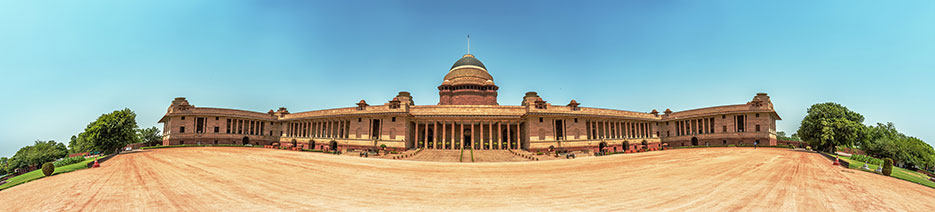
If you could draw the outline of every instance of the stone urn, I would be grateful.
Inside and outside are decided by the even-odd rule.
[[[878,166],[878,167],[874,172],[881,174],[882,174],[882,166]]]
[[[863,164],[862,168],[860,169],[865,170],[869,171],[870,170],[868,164],[864,163],[866,164]]]

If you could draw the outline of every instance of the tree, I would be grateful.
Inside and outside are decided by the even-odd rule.
[[[87,135],[87,139],[91,145],[91,149],[105,153],[113,153],[121,147],[125,146],[136,139],[136,132],[137,124],[135,120],[136,114],[128,108],[101,115],[98,119],[87,126],[84,133]]]
[[[9,158],[5,157],[0,157],[0,175],[4,175],[8,173],[9,173],[7,166],[8,167]]]
[[[806,117],[802,120],[801,125],[797,133],[801,138],[811,146],[824,151],[834,152],[836,147],[841,145],[850,146],[859,145],[859,143],[865,136],[866,127],[862,124],[864,117],[858,113],[854,112],[839,104],[831,102],[812,105],[808,110]]]
[[[87,139],[87,135],[84,133],[80,133],[77,135],[73,135],[70,140],[68,146],[70,154],[71,153],[79,153],[88,152],[92,150],[92,146],[88,140]]]
[[[150,127],[152,128],[139,129],[137,132],[138,140],[143,143],[144,143],[148,146],[153,146],[160,145],[162,142],[162,136],[159,129],[156,127]]]
[[[794,133],[790,136],[786,136],[786,132],[782,131],[778,131],[780,132],[777,132],[777,138],[778,140],[791,141],[801,141],[801,140],[796,133]]]
[[[67,154],[67,149],[63,143],[58,143],[54,141],[37,141],[32,145],[26,146],[17,151],[13,157],[8,161],[8,171],[12,171],[13,169],[34,166],[38,166],[46,162],[50,162],[65,157]]]
[[[905,166],[911,167],[913,165],[918,166],[921,168],[935,166],[935,150],[929,145],[920,139],[904,135],[898,131],[893,123],[877,123],[877,125],[868,128],[867,138],[860,147],[869,155],[880,158],[891,158],[896,162]]]

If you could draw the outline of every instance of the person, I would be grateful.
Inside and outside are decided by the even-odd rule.
[[[756,149],[758,145],[758,141],[755,141],[754,144],[754,149]]]

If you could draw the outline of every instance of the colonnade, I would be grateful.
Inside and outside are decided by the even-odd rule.
[[[323,120],[306,120],[290,121],[285,124],[286,128],[283,132],[283,136],[290,137],[317,138],[349,138],[350,120],[340,119],[325,119]]]
[[[640,138],[649,138],[653,137],[653,128],[652,122],[618,120],[588,120],[586,124],[586,130],[588,133],[587,139],[617,139]]]
[[[420,121],[414,122],[414,145],[416,148],[437,149],[461,149],[461,147],[472,147],[475,149],[521,149],[520,126],[521,122],[515,121],[462,121],[452,120],[450,121]]]
[[[715,133],[715,118],[711,117],[707,117],[705,118],[700,118],[683,120],[675,121],[676,136],[690,135]]]
[[[233,134],[256,135],[264,135],[265,127],[265,121],[248,120],[240,119],[227,119],[227,130],[226,130],[228,134]]]

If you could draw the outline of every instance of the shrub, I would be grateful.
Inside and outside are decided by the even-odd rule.
[[[54,173],[55,167],[55,165],[51,162],[46,162],[48,163],[44,163],[41,168],[42,169],[42,173],[46,176],[50,176]]]
[[[853,155],[852,154],[851,159],[859,161],[870,164],[879,165],[883,163],[883,160],[875,158],[865,155]]]
[[[889,158],[885,158],[884,160],[884,164],[882,170],[882,174],[886,176],[891,176],[893,163],[893,160]]]
[[[81,156],[76,156],[78,157],[72,157],[61,159],[63,160],[53,162],[53,165],[56,167],[60,167],[84,161],[86,159],[85,158]]]
[[[543,155],[545,153],[541,152],[538,152],[535,154],[539,155]]]
[[[728,147],[737,147],[735,145],[731,144],[732,145],[728,145]]]

